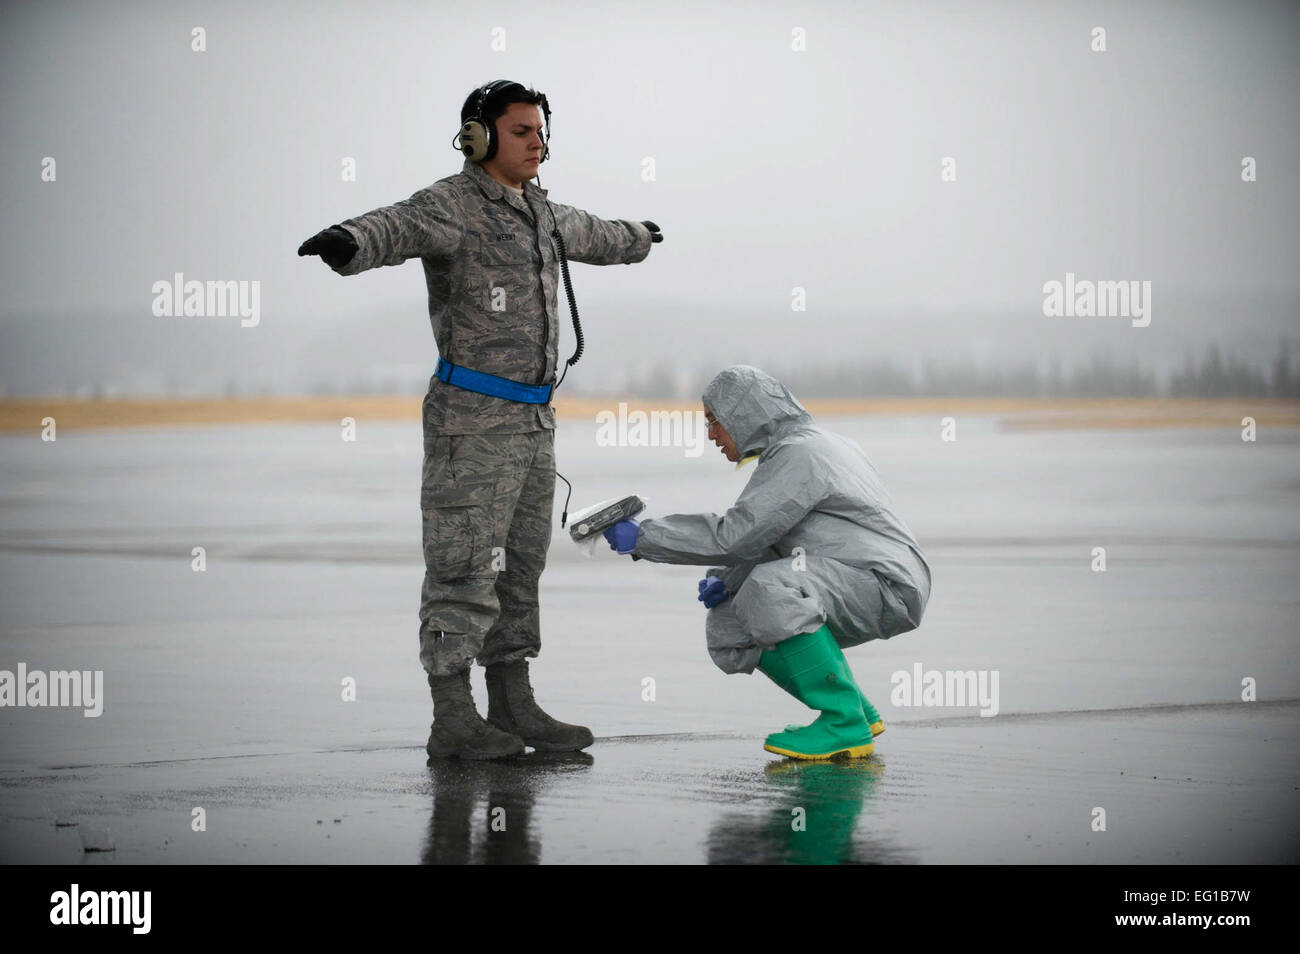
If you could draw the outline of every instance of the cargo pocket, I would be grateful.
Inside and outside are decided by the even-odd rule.
[[[490,480],[467,480],[441,490],[422,502],[424,556],[427,571],[435,581],[450,581],[478,575],[490,575],[490,549],[492,530],[492,509],[495,482]]]

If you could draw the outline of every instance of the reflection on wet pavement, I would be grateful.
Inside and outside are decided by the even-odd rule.
[[[532,751],[518,757],[503,761],[428,760],[434,793],[428,835],[421,852],[422,864],[535,864],[541,861],[540,836],[529,827],[536,797],[557,774],[580,775],[595,762],[588,752],[548,753]]]

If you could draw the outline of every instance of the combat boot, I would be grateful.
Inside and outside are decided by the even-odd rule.
[[[576,751],[590,746],[594,740],[590,730],[582,726],[567,724],[554,719],[537,706],[529,679],[528,663],[525,658],[514,662],[493,664],[486,667],[486,680],[489,697],[488,721],[499,728],[522,738],[526,744],[540,751]]]
[[[460,673],[444,676],[428,676],[435,712],[426,751],[430,759],[456,757],[475,760],[497,759],[523,753],[525,749],[523,740],[490,724],[479,715],[472,697],[468,669]]]

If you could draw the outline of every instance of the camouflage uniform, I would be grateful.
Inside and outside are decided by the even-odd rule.
[[[421,499],[426,570],[420,610],[420,658],[427,672],[440,676],[462,671],[477,657],[482,666],[536,656],[540,648],[537,589],[551,535],[555,478],[553,406],[512,401],[451,386],[433,376],[423,403],[424,460]],[[451,363],[531,385],[555,383],[558,358],[559,314],[557,307],[558,254],[550,235],[553,215],[570,261],[599,265],[640,262],[649,255],[651,232],[637,221],[603,220],[581,210],[545,200],[548,191],[527,180],[522,199],[468,159],[461,172],[419,190],[408,199],[341,222],[357,243],[358,251],[346,265],[333,269],[344,276],[421,257],[427,283],[429,315],[439,354]]]

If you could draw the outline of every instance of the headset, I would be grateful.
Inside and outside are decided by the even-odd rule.
[[[495,130],[495,123],[488,123],[484,117],[484,109],[489,98],[512,88],[525,89],[522,84],[505,80],[494,80],[479,89],[469,116],[463,123],[461,129],[453,139],[453,146],[472,162],[481,163],[490,160],[496,155],[499,143]],[[549,104],[545,94],[539,94],[545,119],[545,133],[543,137],[543,151],[539,164],[549,158],[550,124]]]
[[[515,88],[526,89],[517,82],[498,79],[479,88],[468,118],[464,118],[458,134],[453,137],[452,145],[470,161],[479,164],[490,160],[496,155],[499,142],[495,129],[495,122],[489,123],[484,114],[488,99]],[[584,338],[570,278],[564,241],[557,225],[549,200],[544,200],[552,223],[551,235],[555,244],[575,335],[576,347],[552,389],[553,395],[563,381],[568,369],[577,363],[584,351]],[[550,127],[550,110],[546,94],[540,94],[540,105],[544,115],[543,151],[538,166],[549,158]],[[565,524],[571,485],[557,470],[557,476],[569,486],[561,521],[562,529]]]

